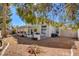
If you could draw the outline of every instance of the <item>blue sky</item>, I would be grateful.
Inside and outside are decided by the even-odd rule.
[[[25,25],[25,24],[17,14],[16,12],[16,8],[13,6],[10,7],[12,13],[11,20],[12,18],[11,25],[16,26],[21,26]]]

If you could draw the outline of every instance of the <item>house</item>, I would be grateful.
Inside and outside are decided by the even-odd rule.
[[[26,32],[27,37],[31,38],[33,36],[34,37],[38,37],[39,41],[40,39],[40,37],[51,37],[52,32],[53,33],[56,33],[56,28],[51,26],[52,25],[44,24],[32,24],[34,25],[30,24],[25,25],[27,26],[22,26],[18,28],[17,27],[17,32]]]
[[[56,32],[56,28],[50,25],[44,24],[42,24],[41,27],[41,35],[47,37],[51,37],[52,32],[54,35]]]

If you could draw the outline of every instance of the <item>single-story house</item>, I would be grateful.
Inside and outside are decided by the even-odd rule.
[[[78,31],[73,32],[71,28],[67,28],[66,30],[63,30],[63,28],[56,28],[50,25],[45,24],[41,24],[37,25],[38,24],[31,25],[33,24],[26,24],[28,25],[17,28],[17,31],[23,31],[30,35],[33,33],[31,32],[36,33],[40,33],[40,36],[47,37],[51,37],[52,32],[53,33],[57,33],[57,29],[58,31],[58,36],[67,37],[74,38],[78,38]]]

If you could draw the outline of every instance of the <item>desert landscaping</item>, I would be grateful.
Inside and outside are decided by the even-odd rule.
[[[62,36],[62,39],[56,38],[52,38],[44,39],[39,41],[23,38],[25,37],[18,37],[20,36],[17,37],[16,35],[12,35],[14,36],[10,36],[9,38],[5,38],[7,39],[6,42],[9,42],[9,45],[4,54],[4,56],[33,56],[35,55],[30,53],[27,51],[32,50],[29,48],[33,48],[34,45],[37,49],[38,47],[38,54],[37,52],[36,56],[72,56],[72,54],[71,49],[67,46],[69,45],[70,45],[69,43],[68,45],[66,44],[65,43],[68,43],[65,41],[69,40],[67,41],[72,41],[73,39],[75,44],[75,47],[73,49],[73,56],[79,56],[79,51],[78,53],[79,49],[79,45],[78,47],[79,41],[74,40],[74,39],[68,38],[63,38]],[[64,45],[63,44],[64,42]]]
[[[74,4],[76,3],[11,3],[13,4],[7,3],[1,3],[0,6],[0,56],[79,56],[79,11],[78,7],[79,9],[79,5],[78,3]]]

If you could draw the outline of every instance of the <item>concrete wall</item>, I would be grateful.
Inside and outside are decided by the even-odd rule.
[[[76,38],[77,38],[77,32],[74,32],[70,29],[65,30],[59,29],[59,36],[65,37]]]

